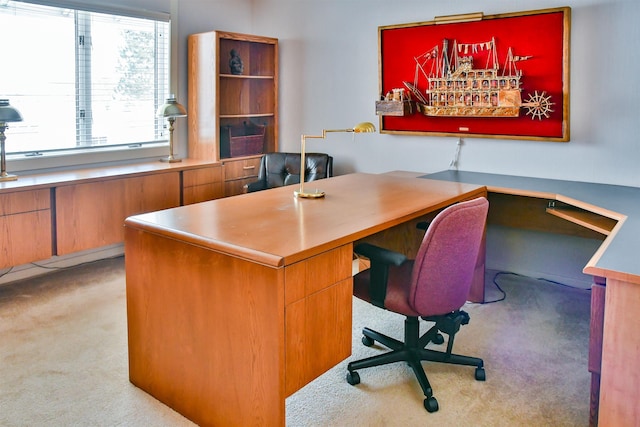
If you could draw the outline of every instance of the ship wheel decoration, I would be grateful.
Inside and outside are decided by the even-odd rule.
[[[539,94],[536,90],[534,94],[529,94],[529,99],[522,105],[527,109],[526,114],[531,115],[532,119],[538,118],[541,121],[544,115],[544,118],[549,118],[550,113],[555,112],[551,107],[555,104],[549,100],[551,100],[551,95],[547,96],[545,91]]]

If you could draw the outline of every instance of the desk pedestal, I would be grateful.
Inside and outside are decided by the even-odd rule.
[[[151,233],[126,227],[126,267],[130,381],[137,386],[200,425],[248,426],[252,425],[283,426],[285,422],[285,398],[351,354],[352,279],[352,244],[347,244],[285,267],[273,268]]]

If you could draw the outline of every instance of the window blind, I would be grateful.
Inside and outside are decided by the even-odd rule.
[[[0,28],[16,43],[6,43],[3,52],[3,65],[0,69],[0,98],[7,98],[22,114],[24,121],[11,124],[11,135],[6,148],[8,153],[35,155],[47,151],[53,151],[147,144],[167,140],[166,123],[155,116],[156,109],[168,97],[170,40],[168,15],[154,13],[152,17],[129,16],[123,11],[99,11],[75,8],[75,2],[29,2],[0,0]]]

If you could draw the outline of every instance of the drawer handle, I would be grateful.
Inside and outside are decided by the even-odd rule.
[[[255,169],[255,165],[251,166],[245,166],[244,165],[243,170],[246,170]]]

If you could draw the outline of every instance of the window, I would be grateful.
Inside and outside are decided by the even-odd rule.
[[[168,139],[167,123],[155,115],[158,106],[164,103],[169,91],[169,15],[159,13],[147,16],[136,13],[134,17],[130,12],[84,10],[57,6],[67,4],[61,0],[53,6],[20,1],[0,0],[0,27],[6,39],[3,47],[0,71],[0,98],[8,98],[11,104],[21,112],[24,121],[11,124],[6,146],[8,155],[38,156],[44,153],[85,149],[141,147],[146,144],[164,142]]]

